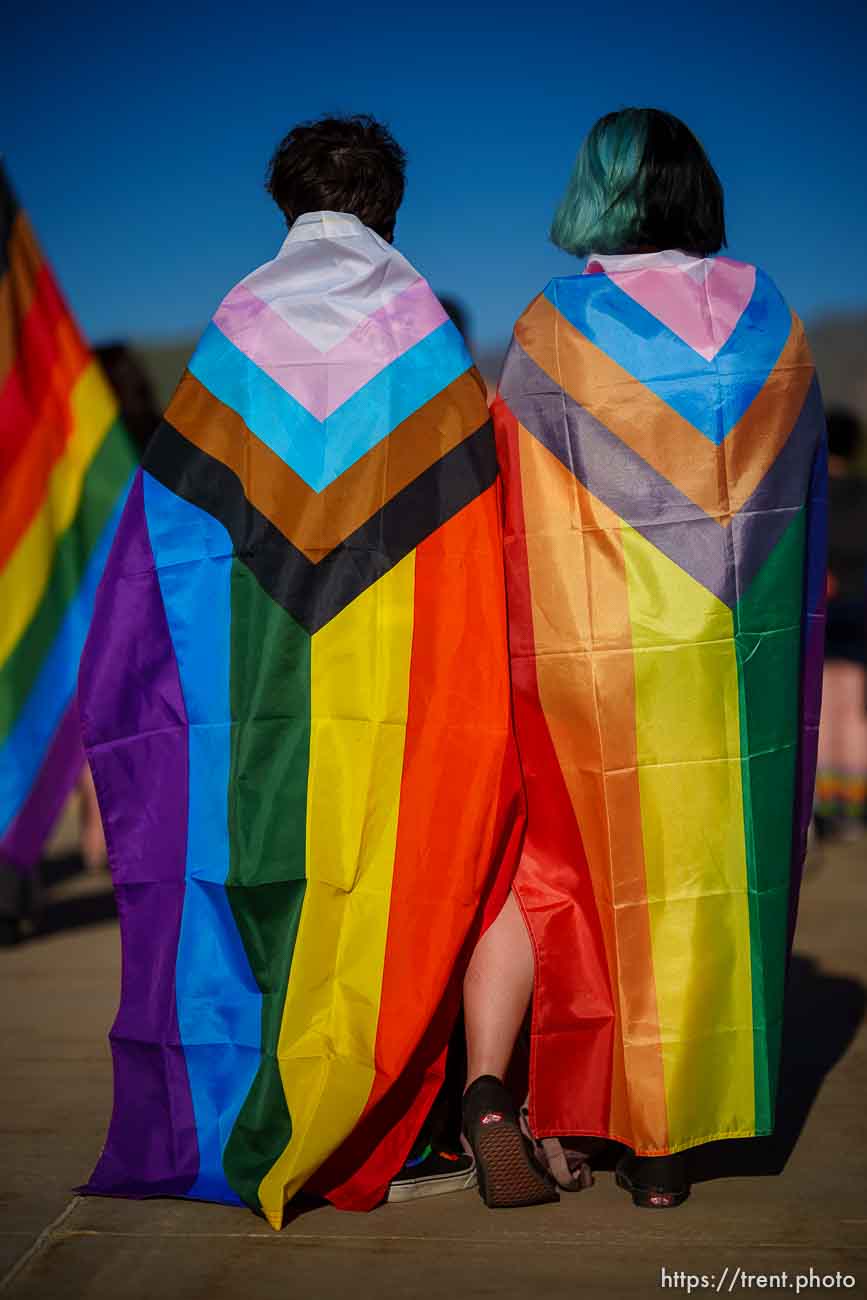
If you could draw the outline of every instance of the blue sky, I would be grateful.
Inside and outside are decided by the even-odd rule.
[[[548,243],[549,221],[581,139],[598,115],[625,104],[653,104],[681,116],[702,139],[726,189],[731,255],[762,264],[808,322],[831,312],[867,309],[867,169],[863,144],[867,119],[867,5],[849,0],[651,5],[614,0],[606,6],[537,0],[521,7],[440,0],[436,5],[323,3],[318,5],[155,3],[20,6],[3,24],[8,44],[0,93],[0,152],[77,316],[91,340],[171,338],[198,332],[232,283],[274,254],[284,234],[280,215],[261,186],[272,148],[294,122],[329,111],[369,112],[387,121],[410,155],[408,194],[398,222],[397,244],[439,291],[458,294],[469,308],[474,341],[488,347],[506,338],[516,315],[550,277],[580,267]]]

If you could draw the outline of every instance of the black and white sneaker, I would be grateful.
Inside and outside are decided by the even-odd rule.
[[[429,1144],[410,1157],[390,1184],[387,1199],[389,1203],[402,1202],[472,1188],[477,1185],[475,1162],[472,1156],[434,1148]]]

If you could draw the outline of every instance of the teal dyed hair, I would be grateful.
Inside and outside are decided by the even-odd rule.
[[[670,114],[654,108],[629,108],[604,116],[593,126],[579,153],[565,193],[553,220],[551,238],[563,250],[582,257],[590,252],[609,253],[676,248],[704,257],[716,253],[726,243],[723,188],[699,141],[682,121]]]
[[[591,129],[579,152],[565,192],[554,217],[551,232],[552,241],[565,251],[582,257],[591,252],[610,253],[623,251],[634,244],[636,232],[641,223],[641,199],[639,182],[648,129],[647,110],[631,108],[604,116]]]

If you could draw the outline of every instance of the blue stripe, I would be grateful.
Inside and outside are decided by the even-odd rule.
[[[200,1155],[199,1173],[187,1196],[240,1204],[223,1171],[222,1154],[260,1063],[262,997],[240,939],[224,887],[229,868],[228,808],[231,724],[230,701],[230,647],[232,546],[227,531],[212,516],[176,496],[145,471],[143,475],[146,518],[166,614],[179,671],[189,725],[189,805],[185,893],[175,971],[178,1020],[191,1091]]]
[[[721,443],[764,386],[787,341],[792,325],[791,313],[770,279],[758,269],[753,296],[726,344],[711,361],[707,361],[655,316],[618,287],[606,274],[587,275],[553,279],[544,291],[547,298],[580,332],[716,444]],[[708,378],[716,380],[716,401],[709,401]]]
[[[250,430],[293,469],[313,489],[320,492],[423,405],[470,367],[473,363],[460,334],[452,322],[448,320],[376,375],[322,422],[243,354],[212,322],[189,363],[189,370],[211,393],[240,416]]]
[[[79,662],[92,616],[96,592],[132,480],[131,475],[98,538],[83,572],[79,586],[15,723],[0,751],[0,836],[5,833],[23,805],[39,773],[56,730],[74,696]]]

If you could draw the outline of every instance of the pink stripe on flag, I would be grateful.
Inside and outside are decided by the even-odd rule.
[[[323,353],[289,325],[270,305],[262,301],[241,283],[226,297],[214,317],[214,324],[242,352],[321,422],[380,372],[449,318],[425,281],[421,278],[358,324],[349,335],[329,351]]]
[[[611,278],[623,292],[628,294],[707,361],[711,361],[729,339],[753,295],[755,284],[755,268],[726,258],[717,258],[703,262],[695,262],[695,267],[706,267],[704,274],[694,275],[693,267],[675,266],[655,269],[609,272]]]
[[[0,856],[21,871],[29,871],[40,859],[45,842],[84,765],[85,759],[80,732],[77,700],[73,698],[54,734],[39,772],[22,807],[0,842]]]

